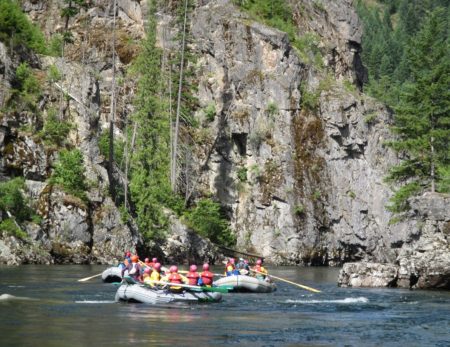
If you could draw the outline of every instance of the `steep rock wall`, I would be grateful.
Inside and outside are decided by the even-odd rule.
[[[325,1],[319,9],[314,1],[295,2],[294,6],[299,37],[311,32],[319,37],[324,69],[295,52],[286,34],[262,25],[236,9],[230,1],[201,1],[193,13],[191,32],[194,38],[192,49],[198,57],[197,63],[200,106],[205,108],[210,104],[216,104],[216,118],[207,127],[210,141],[206,141],[198,155],[200,177],[197,192],[213,191],[216,198],[227,206],[233,227],[237,231],[239,248],[260,253],[272,262],[289,264],[338,265],[348,261],[363,260],[394,262],[404,242],[419,228],[417,220],[407,220],[393,225],[389,223],[392,216],[385,208],[391,191],[383,182],[388,168],[398,160],[383,144],[389,137],[390,111],[358,91],[366,77],[360,58],[361,27],[350,1]],[[307,106],[312,94],[317,99],[315,107]]]

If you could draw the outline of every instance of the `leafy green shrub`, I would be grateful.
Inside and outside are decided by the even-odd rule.
[[[25,239],[29,236],[24,231],[20,229],[12,219],[8,218],[0,222],[0,235],[3,233],[7,233],[5,234],[10,235],[23,239]]]
[[[185,214],[188,226],[195,230],[200,235],[208,238],[215,243],[226,246],[230,246],[236,243],[235,237],[230,229],[222,211],[220,204],[215,202],[210,199],[201,199],[193,210],[189,211]]]
[[[408,199],[416,194],[422,190],[421,186],[416,182],[411,182],[399,188],[390,199],[391,204],[386,206],[387,210],[388,210],[394,213],[400,213],[409,210],[410,206],[409,205]]]
[[[63,41],[64,40],[63,35],[59,34],[53,34],[49,42],[48,49],[48,54],[55,57],[59,57],[62,55]]]
[[[33,25],[28,18],[22,11],[17,1],[11,0],[0,0],[0,40],[9,46],[11,39],[14,46],[23,45],[39,53],[46,54],[46,46],[44,36],[37,26]]]
[[[377,114],[374,112],[367,114],[364,118],[364,122],[367,124],[372,124],[376,119],[377,118]]]
[[[63,146],[67,139],[68,134],[73,127],[71,123],[66,121],[59,120],[56,114],[56,109],[49,109],[47,118],[45,121],[44,126],[42,130],[39,134],[46,144],[54,144],[58,146]]]
[[[269,116],[272,117],[273,117],[279,113],[279,109],[276,103],[272,101],[267,105],[267,109],[266,110]]]
[[[50,65],[50,66],[47,73],[47,79],[51,82],[56,82],[60,80],[62,76],[61,73],[55,65]]]
[[[116,138],[114,140],[114,159],[116,163],[119,167],[123,166],[125,145],[123,141]],[[98,144],[100,152],[107,160],[109,157],[109,130],[104,130],[101,134],[99,138]]]
[[[15,79],[19,90],[24,94],[37,94],[40,92],[40,88],[39,83],[26,62],[23,62],[17,67],[15,75]]]
[[[312,195],[312,197],[311,195],[312,200],[316,201],[320,199],[321,195],[321,192],[319,190],[315,190]]]
[[[301,106],[307,110],[312,111],[317,111],[319,104],[321,90],[313,91],[312,92],[308,90],[304,84],[303,83],[300,87],[301,97]]]
[[[439,166],[437,169],[438,178],[439,178],[437,182],[437,191],[441,193],[450,193],[450,165],[446,165],[448,166]]]
[[[294,207],[294,213],[299,216],[303,215],[305,212],[305,206],[301,204],[299,204]]]
[[[242,182],[246,182],[247,180],[247,169],[246,167],[242,167],[238,169],[237,173],[238,179]]]
[[[296,49],[301,59],[308,64],[312,64],[318,68],[322,68],[323,66],[322,54],[319,48],[320,41],[320,37],[314,33],[308,32],[301,36],[296,36],[293,41],[293,45]]]
[[[204,113],[206,118],[209,122],[212,122],[214,119],[216,115],[216,109],[214,104],[212,103],[211,103],[204,109]]]
[[[24,197],[21,191],[25,188],[24,182],[24,178],[18,177],[5,182],[0,182],[0,210],[7,211],[14,215],[18,222],[24,221],[30,218],[32,214],[31,209],[27,206],[27,201]]]
[[[85,169],[83,165],[83,157],[79,149],[69,150],[64,149],[60,153],[52,175],[50,179],[50,183],[59,185],[67,192],[86,201],[85,189],[86,191],[86,185],[84,173]]]

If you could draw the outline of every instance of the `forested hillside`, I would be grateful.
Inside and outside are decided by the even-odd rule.
[[[421,1],[415,0],[375,1],[358,1],[358,12],[364,23],[363,46],[363,61],[369,72],[369,83],[365,87],[365,91],[386,103],[394,110],[394,123],[391,130],[397,135],[396,140],[386,143],[398,152],[403,161],[398,165],[393,167],[386,179],[394,185],[395,193],[388,208],[395,212],[401,212],[409,209],[407,198],[425,191],[448,193],[450,189],[450,52],[449,30],[450,6],[448,1],[442,0]]]

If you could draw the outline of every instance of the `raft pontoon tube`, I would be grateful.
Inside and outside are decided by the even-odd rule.
[[[103,271],[102,276],[102,280],[107,283],[120,282],[122,281],[122,270],[118,267],[111,267]]]
[[[118,289],[115,298],[116,301],[123,301],[144,303],[153,304],[162,304],[178,302],[192,303],[199,302],[219,302],[222,298],[222,294],[217,292],[189,291],[185,291],[181,293],[173,293],[168,290],[162,289],[151,288],[142,284],[131,284],[123,282]]]
[[[234,275],[225,277],[213,282],[217,287],[221,287],[225,286],[229,287],[231,286],[234,288],[233,291],[239,291],[261,293],[268,293],[272,292],[276,290],[276,285],[272,282],[266,281],[266,280],[244,275]]]

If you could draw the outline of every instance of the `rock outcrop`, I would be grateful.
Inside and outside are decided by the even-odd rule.
[[[99,150],[98,142],[103,128],[107,127],[110,110],[111,50],[108,44],[112,31],[106,29],[112,27],[113,11],[109,1],[98,1],[94,7],[81,11],[69,25],[74,37],[74,43],[66,46],[64,58],[41,57],[33,56],[33,60],[25,59],[21,51],[9,56],[4,45],[0,44],[1,87],[7,91],[14,76],[13,72],[21,61],[27,61],[41,80],[42,90],[37,112],[7,111],[0,116],[0,178],[7,179],[12,176],[22,176],[26,178],[27,192],[32,205],[43,219],[39,224],[31,223],[26,228],[28,236],[24,241],[4,233],[1,243],[6,246],[0,248],[0,261],[8,264],[35,263],[108,263],[123,256],[124,249],[133,251],[142,246],[142,239],[133,223],[125,224],[122,220],[119,210],[108,195],[109,178],[105,166],[105,159]],[[57,148],[46,144],[36,133],[42,126],[42,116],[48,117],[47,109],[57,104],[64,117],[74,125],[65,142],[66,146],[79,148],[82,154],[87,182],[91,182],[85,202],[65,192],[47,182],[58,155]],[[118,44],[117,78],[123,78],[123,69],[137,55],[137,46],[127,40],[141,39],[144,33],[141,7],[139,1],[119,1],[117,38]],[[23,7],[30,17],[43,28],[48,37],[64,30],[64,20],[60,15],[62,4],[58,1],[24,1]],[[129,102],[133,96],[132,87],[124,82],[117,93],[124,101],[117,104],[118,111],[117,124],[121,125],[121,117],[131,112]],[[64,79],[45,82],[45,76],[50,68],[55,68]],[[122,132],[119,125],[115,136],[121,136]],[[0,99],[1,106],[8,100]],[[1,98],[8,94],[1,93]]]
[[[393,264],[365,263],[346,263],[341,271],[338,283],[342,286],[365,287],[400,287],[426,289],[432,288],[443,289],[450,289],[450,217],[448,212],[450,207],[450,197],[437,194],[429,193],[411,200],[413,214],[405,225],[409,230],[408,237],[402,245]]]
[[[396,159],[382,144],[389,135],[387,128],[391,116],[385,108],[360,93],[357,88],[364,79],[364,69],[356,71],[359,59],[361,29],[356,14],[347,1],[337,5],[330,2],[318,9],[311,0],[302,2],[302,11],[295,10],[299,36],[314,39],[321,54],[319,63],[311,60],[307,53],[297,53],[286,34],[252,21],[228,1],[205,1],[194,11],[192,22],[193,49],[198,57],[199,100],[202,107],[212,104],[216,105],[216,119],[208,127],[215,146],[211,151],[205,144],[198,157],[200,177],[198,191],[213,191],[217,199],[228,207],[233,226],[238,234],[238,247],[261,254],[276,264],[337,265],[350,260],[369,259],[388,261],[395,259],[395,252],[389,249],[389,233],[379,233],[387,229],[390,216],[384,209],[390,190],[382,182],[386,167]],[[320,64],[327,66],[329,73],[324,73]],[[201,153],[212,153],[206,160]],[[340,11],[331,14],[336,5]]]

